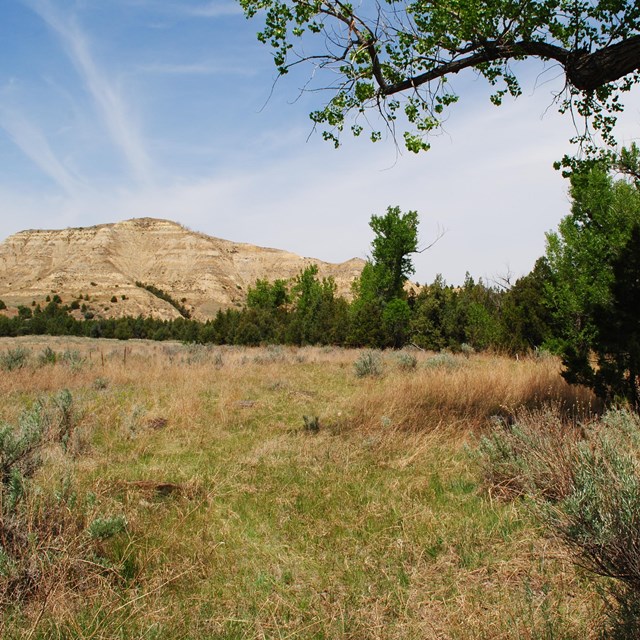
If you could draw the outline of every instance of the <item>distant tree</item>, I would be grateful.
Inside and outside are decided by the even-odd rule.
[[[367,262],[360,275],[352,284],[353,299],[349,309],[349,330],[347,341],[350,346],[361,346],[380,347],[385,345],[385,336],[382,324],[382,318],[385,302],[379,294],[375,267],[371,262]]]
[[[389,301],[384,307],[382,313],[382,326],[385,338],[385,346],[389,346],[397,349],[402,347],[406,342],[408,338],[411,318],[411,309],[406,299],[396,297]]]
[[[7,317],[3,315],[0,315],[0,336],[5,337],[13,337],[17,335],[17,327],[14,319]]]
[[[184,305],[177,301],[169,294],[154,285],[136,281],[135,285],[148,291],[153,295],[167,302],[177,310],[183,318],[190,319],[191,313]],[[94,285],[93,281],[91,284]],[[114,301],[112,297],[112,302]]]
[[[457,316],[456,323],[460,331],[459,343],[450,345],[456,347],[467,344],[476,349],[485,349],[496,345],[499,333],[499,322],[498,318],[501,294],[494,288],[485,285],[481,279],[476,283],[472,277],[467,272],[464,285],[457,293],[457,301],[456,308]]]
[[[254,287],[249,287],[247,294],[247,299],[246,304],[249,309],[258,309],[271,310],[279,308],[283,306],[289,302],[289,295],[286,280],[277,280],[272,283],[265,279],[258,279]]]
[[[113,337],[120,340],[128,340],[134,337],[133,332],[132,322],[130,318],[119,318],[115,325]]]
[[[440,350],[448,346],[448,339],[445,321],[447,310],[456,294],[452,287],[447,286],[441,274],[438,274],[432,284],[424,286],[416,296],[410,328],[412,341],[422,348],[434,350]]]
[[[403,214],[399,207],[388,207],[386,214],[382,216],[373,215],[369,224],[375,235],[372,244],[372,253],[371,258],[376,274],[378,293],[387,303],[396,298],[405,298],[404,287],[407,280],[415,271],[411,255],[418,251],[418,215],[416,211],[410,211]]]
[[[350,311],[350,321],[349,342],[354,345],[385,347],[389,346],[398,347],[405,341],[410,322],[410,311],[404,286],[408,278],[414,271],[411,255],[418,251],[418,213],[412,210],[403,215],[399,207],[388,207],[386,214],[382,216],[373,215],[369,224],[375,235],[372,244],[372,255],[363,269],[360,277],[354,284],[354,298]]]
[[[340,302],[336,297],[336,285],[333,278],[318,279],[318,265],[311,265],[304,269],[295,278],[291,287],[291,309],[286,334],[286,341],[298,344],[325,344],[334,343],[342,339],[346,331],[346,318],[344,301]]]
[[[282,308],[274,310],[259,308],[248,308],[231,315],[233,322],[231,326],[230,340],[231,344],[249,345],[272,344],[283,344],[285,339],[287,312]]]
[[[500,347],[512,353],[522,353],[541,346],[552,338],[552,316],[545,297],[545,289],[551,277],[550,268],[545,258],[540,258],[536,262],[533,270],[527,275],[519,279],[515,283],[502,297],[500,311],[500,336],[499,343]]]

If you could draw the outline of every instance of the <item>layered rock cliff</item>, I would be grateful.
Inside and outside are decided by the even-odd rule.
[[[175,307],[135,284],[141,282],[160,289],[192,311],[192,316],[198,319],[212,318],[218,310],[244,304],[247,290],[258,278],[271,280],[292,278],[308,265],[317,263],[320,277],[333,276],[340,294],[348,297],[352,281],[360,274],[365,261],[356,258],[340,264],[331,264],[283,251],[223,240],[192,231],[174,222],[150,218],[142,218],[84,228],[21,231],[0,243],[0,298],[8,305],[32,305],[33,301],[43,304],[48,296],[59,295],[65,304],[82,297],[81,302],[100,315],[107,317],[147,315],[169,319],[180,316]]]

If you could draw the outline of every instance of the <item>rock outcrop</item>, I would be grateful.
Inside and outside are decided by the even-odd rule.
[[[105,317],[135,316],[140,315],[168,319],[180,316],[175,307],[135,283],[140,282],[160,289],[192,312],[192,317],[203,320],[214,316],[218,310],[243,305],[247,290],[258,279],[291,279],[309,264],[318,264],[320,277],[332,276],[336,281],[338,294],[349,297],[351,284],[364,267],[364,261],[356,258],[340,264],[332,264],[282,251],[219,239],[192,231],[174,222],[150,218],[142,218],[84,228],[23,231],[13,235],[0,244],[0,298],[9,306],[43,304],[48,296],[59,295],[66,304],[77,299],[98,315]]]

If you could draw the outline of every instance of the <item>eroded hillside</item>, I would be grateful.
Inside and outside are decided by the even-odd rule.
[[[93,312],[108,317],[147,315],[169,319],[180,316],[176,307],[135,283],[152,285],[189,310],[194,318],[206,319],[214,316],[218,309],[243,305],[248,288],[259,278],[272,280],[292,278],[308,265],[317,263],[320,277],[332,276],[336,282],[339,295],[349,296],[351,284],[361,271],[365,261],[356,258],[340,264],[327,263],[280,250],[233,242],[191,231],[174,222],[149,217],[93,227],[58,230],[30,230],[17,233],[0,244],[0,298],[9,306],[43,304],[49,296],[59,295],[65,303],[82,298],[80,302]]]

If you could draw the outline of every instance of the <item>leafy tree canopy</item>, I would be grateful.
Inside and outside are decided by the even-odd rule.
[[[369,225],[375,234],[372,244],[372,261],[378,277],[377,287],[379,294],[386,303],[394,298],[403,298],[403,288],[406,281],[415,271],[411,254],[418,252],[418,215],[416,211],[409,211],[403,214],[399,207],[388,207],[386,214],[382,216],[372,215]]]
[[[363,270],[359,279],[354,282],[354,299],[351,309],[351,344],[385,347],[390,346],[399,347],[404,341],[410,318],[410,311],[406,298],[404,286],[409,276],[415,272],[410,254],[418,252],[418,215],[416,211],[402,213],[399,207],[388,207],[386,214],[379,216],[373,214],[369,224],[375,235],[372,244],[372,255]]]
[[[572,213],[561,221],[558,232],[547,234],[546,259],[550,272],[544,292],[552,315],[557,344],[566,368],[564,375],[567,380],[593,386],[599,394],[610,399],[622,389],[635,389],[638,355],[629,356],[629,343],[638,341],[640,330],[631,320],[636,310],[631,292],[637,291],[638,263],[633,257],[638,245],[636,229],[640,226],[640,183],[633,179],[615,179],[606,165],[598,163],[588,170],[574,173],[571,179]],[[633,147],[625,153],[630,162],[628,174],[633,176],[639,166],[633,164],[638,149]],[[624,391],[625,396],[637,402],[637,395]],[[633,360],[633,374],[629,373],[629,363]],[[599,365],[594,368],[593,357],[594,353]]]
[[[261,309],[270,310],[279,308],[289,302],[289,297],[287,288],[287,284],[285,280],[277,280],[272,283],[265,279],[258,279],[254,287],[250,287],[247,292],[247,307],[251,309]]]
[[[499,105],[505,95],[518,96],[522,90],[513,62],[532,57],[561,67],[566,79],[565,91],[557,100],[561,112],[570,110],[583,125],[575,139],[592,152],[591,131],[595,128],[609,145],[613,143],[612,130],[617,112],[621,111],[620,93],[631,89],[640,78],[640,4],[635,0],[492,0],[484,3],[476,0],[386,0],[353,4],[339,0],[239,0],[248,17],[263,13],[266,23],[258,38],[273,47],[275,63],[280,74],[285,74],[294,66],[306,61],[314,66],[313,77],[327,90],[331,97],[325,107],[310,114],[313,121],[324,128],[323,137],[337,144],[347,122],[356,137],[368,128],[372,141],[380,139],[381,131],[370,127],[365,114],[372,109],[380,112],[392,132],[400,113],[409,122],[403,137],[407,148],[415,152],[429,148],[428,135],[440,126],[447,107],[459,100],[448,81],[452,76],[470,68],[485,78],[494,89],[491,100]]]

